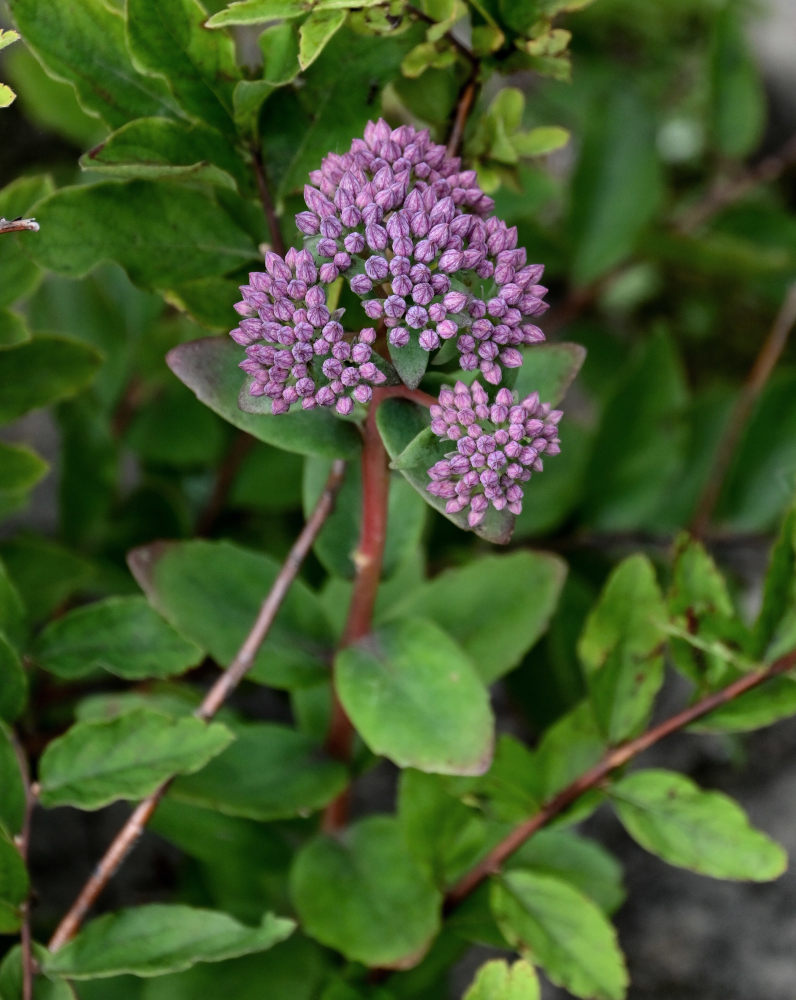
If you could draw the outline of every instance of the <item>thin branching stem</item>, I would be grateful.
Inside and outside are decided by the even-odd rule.
[[[24,789],[24,807],[22,827],[19,835],[14,840],[23,862],[27,864],[29,849],[32,814],[36,801],[35,789],[30,780],[30,769],[25,751],[15,733],[11,732],[10,736],[12,745],[18,761]],[[31,895],[30,891],[20,907],[21,917],[20,933],[22,976],[22,1000],[33,1000],[33,986],[35,963],[33,955],[30,912],[31,908]]]
[[[336,459],[317,504],[291,549],[259,611],[257,618],[233,660],[207,693],[194,715],[206,722],[212,718],[251,668],[295,577],[322,527],[332,510],[343,479],[345,463]],[[168,779],[139,804],[114,839],[57,928],[48,945],[51,951],[56,951],[75,935],[86,915],[140,837],[172,781]]]
[[[281,256],[285,255],[286,249],[282,235],[278,215],[275,207],[265,164],[260,149],[255,146],[252,150],[252,158],[256,182],[259,196],[270,234],[272,249]]]

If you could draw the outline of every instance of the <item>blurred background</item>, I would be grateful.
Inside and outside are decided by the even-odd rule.
[[[504,728],[534,737],[583,693],[574,641],[604,578],[620,556],[642,549],[665,567],[673,538],[696,516],[730,409],[796,279],[796,5],[790,0],[751,3],[716,0],[598,0],[565,18],[572,35],[572,81],[521,74],[493,80],[480,99],[487,114],[465,133],[464,150],[534,261],[545,262],[551,308],[543,324],[550,339],[579,342],[589,349],[585,366],[567,401],[560,457],[535,481],[512,544],[558,551],[571,565],[564,596],[546,637],[497,692]],[[127,550],[156,538],[223,537],[284,554],[302,523],[302,458],[244,438],[202,405],[167,369],[162,358],[173,345],[233,326],[234,280],[191,314],[134,285],[117,265],[105,263],[80,280],[44,271],[0,245],[0,305],[6,306],[0,343],[14,343],[16,316],[29,330],[79,340],[101,353],[102,365],[90,388],[1,428],[2,441],[30,444],[46,463],[23,490],[0,491],[0,552],[40,620],[81,595],[137,592],[123,559]],[[632,844],[613,819],[599,812],[588,826],[625,864],[628,898],[617,919],[633,982],[631,1000],[792,1000],[796,993],[796,875],[769,885],[723,884],[664,866]],[[796,487],[796,346],[791,343],[757,403],[734,456],[706,541],[750,615],[757,608],[768,549]],[[83,182],[78,158],[105,137],[106,127],[80,109],[71,87],[48,78],[23,42],[0,52],[0,75],[19,95],[0,115],[0,215],[18,214],[54,187]],[[790,719],[750,736],[677,736],[647,756],[738,797],[757,824],[796,854],[796,722]],[[40,830],[31,864],[46,892],[38,912],[44,925],[60,912],[120,820],[114,808],[94,822],[65,811],[52,841]],[[212,892],[208,870],[151,834],[108,893],[107,905],[152,898],[176,881]],[[459,90],[451,69],[433,67],[389,85],[382,98],[388,118],[426,123],[441,139]],[[548,156],[529,157],[501,140],[509,117],[505,88],[517,88],[523,129],[561,125],[572,133],[568,143]],[[443,518],[427,517],[430,571],[465,560],[485,543],[461,534]],[[63,727],[71,709],[55,682],[46,680],[35,738],[43,744]],[[263,138],[277,177],[291,123],[268,111]],[[391,776],[378,771],[363,784],[363,810],[383,803]],[[256,709],[271,718],[288,716],[287,704],[261,692]],[[240,33],[241,52],[254,64],[260,56],[255,34]],[[291,220],[297,199],[288,190],[277,206]],[[320,582],[323,568],[315,561],[307,576]],[[12,24],[0,2],[0,27]],[[460,973],[465,982],[481,954]]]

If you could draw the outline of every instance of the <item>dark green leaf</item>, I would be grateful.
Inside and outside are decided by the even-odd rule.
[[[781,847],[764,834],[750,826],[746,815],[737,803],[722,793],[701,791],[688,777],[663,770],[643,770],[623,778],[610,789],[613,805],[630,835],[644,847],[671,864],[718,878],[766,881],[779,877],[787,866],[787,856]]]
[[[298,854],[291,873],[291,894],[304,930],[323,944],[335,948],[348,958],[371,966],[405,968],[416,964],[428,948],[438,929],[441,897],[428,876],[409,853],[397,822],[390,816],[373,816],[354,824],[339,838],[320,836],[309,842]]]
[[[172,676],[183,672],[200,661],[203,655],[199,647],[185,640],[151,609],[143,597],[130,596],[109,598],[72,611],[50,623],[38,637],[32,651],[39,664],[52,673],[65,678],[79,678],[101,668],[129,680]]]
[[[358,732],[374,753],[383,754],[402,767],[408,766],[433,773],[456,774],[481,774],[488,768],[493,749],[493,721],[488,696],[469,658],[451,638],[428,620],[409,619],[389,624],[337,655],[335,671],[336,688],[342,703]]]
[[[534,475],[526,488],[522,511],[517,517],[513,540],[518,541],[552,534],[559,527],[564,524],[581,501],[586,488],[592,485],[586,479],[586,471],[592,452],[592,433],[565,417],[559,428],[560,445],[563,458],[545,463],[543,475]]]
[[[532,964],[522,960],[517,960],[510,966],[506,960],[494,959],[481,966],[463,1000],[540,1000],[541,994],[538,980]]]
[[[555,406],[563,399],[567,390],[577,375],[586,357],[586,350],[578,344],[562,343],[558,344],[541,344],[525,350],[523,354],[523,364],[518,373],[514,389],[521,399],[534,392],[538,392],[540,399]]]
[[[23,824],[25,808],[25,791],[19,760],[12,744],[10,733],[4,725],[0,724],[0,795],[0,831],[5,830],[11,837],[20,833]]]
[[[336,32],[342,27],[347,15],[346,10],[326,10],[318,9],[310,13],[306,20],[302,22],[299,32],[299,45],[298,58],[301,69],[306,70],[318,57]]]
[[[167,358],[168,364],[177,376],[196,393],[197,397],[226,420],[268,444],[305,454],[351,457],[358,453],[360,441],[354,426],[321,407],[311,411],[299,411],[275,416],[265,411],[258,414],[242,411],[237,404],[243,380],[238,365],[243,356],[239,348],[228,338],[208,338],[181,345],[170,352]]]
[[[289,82],[299,73],[298,52],[298,38],[295,25],[288,21],[269,26],[261,33],[258,41],[263,57],[263,80],[274,86],[279,86]]]
[[[752,654],[756,657],[766,656],[772,658],[785,653],[793,646],[793,632],[792,611],[796,604],[796,505],[785,516],[778,538],[772,550],[765,580],[762,606],[754,626]]]
[[[29,490],[46,474],[49,468],[48,464],[34,452],[30,449],[21,445],[11,445],[0,442],[0,501],[3,494]]]
[[[274,85],[264,80],[241,80],[236,85],[233,95],[233,115],[235,123],[241,133],[256,137],[259,112],[263,104],[276,89]]]
[[[25,865],[16,844],[0,829],[0,934],[13,933],[19,929],[21,918],[19,907],[28,894],[28,878]]]
[[[766,116],[766,97],[761,77],[752,55],[740,11],[740,5],[727,3],[714,15],[710,66],[711,90],[710,118],[716,145],[721,153],[730,157],[742,157],[754,151],[762,137]]]
[[[5,309],[0,309],[0,350],[30,341],[30,333],[25,324],[24,320],[17,314]]]
[[[144,709],[137,709],[110,720],[76,723],[66,733],[49,744],[41,758],[39,772],[42,804],[48,807],[69,804],[85,809],[97,809],[119,798],[136,799],[149,794],[165,779],[175,773],[189,773],[198,770],[227,746],[234,737],[226,727],[218,723],[207,724],[196,718],[175,719]]]
[[[101,117],[112,128],[118,128],[132,118],[150,115],[175,114],[176,108],[163,81],[142,76],[133,65],[126,44],[124,19],[120,11],[100,0],[77,0],[69,4],[42,4],[36,0],[12,0],[10,6],[16,23],[26,42],[50,74],[73,85],[83,107]]]
[[[104,182],[89,186],[64,188],[37,205],[37,215],[42,227],[40,238],[28,248],[40,266],[71,276],[83,276],[103,260],[115,260],[125,269],[136,284],[149,288],[166,289],[190,280],[221,275],[252,261],[256,256],[256,249],[250,237],[207,192],[161,181],[154,182],[139,180],[124,183]],[[110,217],[114,226],[105,224]]]
[[[656,211],[661,199],[660,167],[656,155],[652,115],[632,88],[625,86],[615,92],[609,101],[602,102],[588,119],[588,128],[572,185],[571,229],[575,244],[573,276],[578,285],[593,281],[621,262],[631,253],[641,232]]]
[[[95,571],[91,563],[62,546],[41,537],[31,536],[27,538],[18,538],[7,541],[0,546],[0,554],[27,610],[31,623],[35,623],[47,617],[63,601],[71,596],[90,581]]]
[[[139,69],[148,74],[165,78],[178,103],[192,116],[226,132],[232,131],[232,93],[235,80],[241,76],[236,62],[234,41],[226,32],[211,32],[203,28],[207,13],[197,0],[127,0],[127,34],[132,59]]]
[[[653,566],[645,556],[637,555],[624,560],[612,573],[587,621],[579,642],[578,649],[585,671],[596,715],[609,742],[617,743],[634,734],[647,718],[663,679],[663,660],[662,651],[665,634],[662,627],[667,618],[665,606],[657,583]]]
[[[26,675],[19,657],[1,631],[0,633],[0,718],[10,722],[15,720],[23,710],[26,701],[28,685]]]
[[[235,189],[243,165],[230,146],[228,139],[213,129],[196,124],[192,125],[165,118],[143,118],[128,123],[82,157],[80,162],[84,169],[107,174],[123,179],[138,178],[152,180],[166,179],[200,181]]]
[[[184,468],[214,464],[219,460],[226,441],[225,427],[215,414],[205,406],[181,383],[173,379],[160,393],[145,406],[140,408],[131,421],[126,437],[128,444],[138,456],[148,462]]]
[[[206,651],[223,667],[231,662],[253,625],[262,603],[272,586],[281,567],[272,558],[227,543],[196,540],[182,543],[160,543],[134,550],[129,559],[132,571],[153,607],[182,634]],[[328,677],[325,660],[334,644],[334,637],[316,595],[298,579],[293,584],[259,653],[249,675],[252,679],[278,687],[294,688]]]
[[[22,249],[23,240],[38,239],[38,234],[23,233],[17,236],[5,233],[0,244],[0,307],[4,307],[25,296],[35,288],[40,276],[39,268],[28,258]],[[48,177],[33,176],[19,178],[0,190],[0,217],[13,219],[22,216],[28,216],[33,205],[53,190],[52,182]],[[0,347],[12,346],[9,338],[20,338],[19,324],[13,319],[6,319],[0,331]]]
[[[444,628],[471,658],[484,682],[489,684],[516,666],[522,656],[542,635],[554,610],[566,573],[566,565],[554,555],[525,552],[483,557],[463,567],[447,570],[415,590],[395,606],[395,614],[424,614]]]
[[[3,352],[0,370],[0,423],[8,422],[29,411],[75,394],[90,382],[101,362],[100,356],[93,350],[84,345],[71,340],[41,337]]]
[[[26,613],[20,594],[8,573],[5,564],[0,559],[0,632],[6,635],[11,644],[17,646],[21,645],[26,636]]]
[[[402,382],[411,388],[416,388],[420,383],[426,371],[429,362],[430,354],[414,341],[410,341],[405,347],[397,347],[388,344],[390,359]]]
[[[176,780],[170,792],[176,799],[219,811],[225,814],[265,821],[294,816],[305,816],[331,802],[347,784],[346,769],[340,763],[325,756],[315,742],[297,731],[281,725],[259,723],[235,727],[236,741],[197,774]]]
[[[126,973],[147,977],[187,969],[199,962],[213,962],[266,950],[289,936],[295,927],[294,921],[266,913],[258,927],[245,926],[224,913],[181,905],[150,904],[106,915],[93,920],[77,937],[48,958],[44,965],[46,973],[78,980],[108,977]]]
[[[623,1000],[628,983],[627,971],[613,927],[595,904],[566,882],[556,877],[525,871],[516,870],[505,874],[493,883],[491,901],[493,911],[500,927],[509,942],[540,964],[552,981],[580,997],[598,1000]]]

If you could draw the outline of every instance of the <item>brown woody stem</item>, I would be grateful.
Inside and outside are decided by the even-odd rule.
[[[4,218],[0,218],[0,234],[29,231],[30,232],[38,232],[40,227],[36,220],[31,218],[19,218],[12,220],[7,220]]]
[[[253,665],[256,656],[270,629],[291,585],[322,526],[331,512],[342,481],[345,465],[337,459],[333,464],[331,472],[316,506],[290,551],[247,636],[230,665],[218,678],[194,714],[205,721],[212,718]],[[86,915],[140,837],[173,779],[168,779],[139,804],[112,842],[69,910],[59,924],[48,945],[50,951],[56,951],[75,935]]]
[[[534,834],[571,805],[586,792],[600,785],[610,774],[665,737],[685,727],[763,683],[796,667],[796,649],[777,660],[769,666],[745,675],[721,690],[709,695],[652,728],[640,736],[608,751],[602,760],[574,781],[542,806],[538,812],[515,828],[457,883],[448,892],[445,899],[445,912],[450,913],[486,879],[499,871],[504,862]]]

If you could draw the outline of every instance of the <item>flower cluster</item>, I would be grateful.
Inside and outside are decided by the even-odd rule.
[[[439,396],[439,404],[431,407],[431,429],[438,437],[455,442],[457,448],[428,470],[431,482],[427,488],[431,494],[446,500],[446,513],[458,513],[468,509],[468,525],[475,528],[483,519],[490,504],[499,511],[505,508],[517,515],[521,511],[523,492],[521,484],[529,480],[533,471],[542,471],[542,455],[555,455],[560,451],[556,427],[563,413],[539,401],[538,393],[534,393],[519,401],[509,389],[501,388],[491,406],[486,391],[476,380],[470,388],[460,381],[452,388],[443,386]]]

